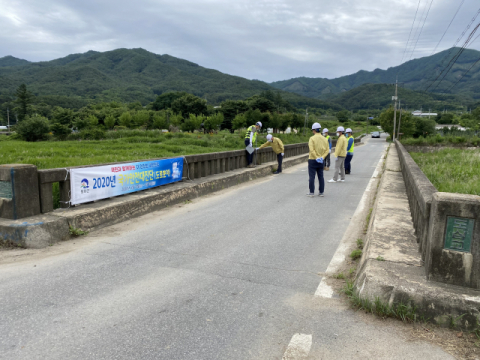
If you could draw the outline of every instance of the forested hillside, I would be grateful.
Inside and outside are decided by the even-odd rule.
[[[374,109],[383,109],[388,107],[393,104],[392,97],[395,93],[395,86],[392,84],[365,84],[350,90],[332,96],[329,101],[349,110]],[[431,110],[437,112],[443,111],[444,109],[451,110],[463,110],[462,105],[469,105],[471,102],[466,101],[458,96],[415,91],[402,87],[398,87],[398,96],[401,102],[402,108],[412,110],[418,109]]]
[[[442,83],[436,82],[427,90],[430,92],[460,95],[463,98],[476,100],[480,99],[480,62],[475,64],[480,58],[480,51],[466,49],[455,63],[450,71],[443,71],[460,48],[453,48],[430,56],[412,60],[399,66],[390,68],[386,70],[377,69],[373,71],[360,71],[354,74],[334,79],[300,77],[272,83],[271,85],[277,88],[313,98],[328,99],[333,95],[356,88],[364,84],[394,84],[397,76],[402,85],[411,90],[424,91],[439,76],[439,80],[446,74]],[[461,80],[458,85],[453,86],[469,68],[470,70]]]
[[[226,100],[238,100],[247,98],[267,90],[276,90],[267,83],[224,74],[216,70],[207,69],[191,62],[166,55],[157,55],[142,49],[118,49],[113,51],[103,52],[90,51],[83,54],[73,54],[66,57],[46,62],[30,62],[9,56],[0,59],[0,103],[9,101],[20,84],[26,84],[29,90],[41,101],[51,105],[79,108],[90,102],[110,101],[129,102],[139,101],[145,105],[155,100],[156,96],[166,92],[184,91],[206,99],[209,104],[217,105]],[[331,104],[322,101],[286,92],[281,95],[295,107],[303,108],[307,106],[326,109],[331,108]]]

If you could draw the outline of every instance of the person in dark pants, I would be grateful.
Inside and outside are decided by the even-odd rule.
[[[346,131],[347,145],[347,154],[345,160],[345,174],[351,174],[351,163],[354,153],[354,138],[352,135],[352,131],[349,127]]]
[[[251,125],[247,130],[245,137],[245,146],[254,148],[253,147],[256,141],[257,133],[261,128],[263,123],[259,122],[258,121],[255,125]],[[253,160],[253,152],[249,153],[247,149],[247,167],[251,168],[255,166],[252,164]]]
[[[273,174],[278,174],[282,172],[282,164],[284,153],[284,145],[282,141],[278,137],[274,137],[270,134],[266,136],[267,142],[258,148],[256,150],[264,148],[268,146],[271,146],[273,151],[277,154],[277,157],[278,167],[275,173]]]
[[[324,168],[325,171],[329,171],[330,164],[331,150],[332,146],[332,142],[331,138],[328,133],[329,130],[326,127],[322,132],[324,137],[326,138],[329,144],[329,153],[325,159]]]
[[[324,189],[325,185],[323,173],[324,167],[324,160],[329,153],[329,148],[328,141],[322,136],[321,131],[321,125],[318,123],[314,123],[312,126],[312,130],[313,136],[309,140],[309,158],[308,162],[309,180],[309,188],[310,192],[306,195],[312,197],[315,195],[315,175],[317,175],[319,182],[319,196],[324,197]]]

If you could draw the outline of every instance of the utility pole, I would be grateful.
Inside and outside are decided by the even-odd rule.
[[[397,76],[395,87],[395,96],[391,99],[394,100],[395,100],[394,107],[394,121],[393,134],[392,141],[395,141],[396,132],[395,134],[396,126],[396,117],[397,99],[398,99],[397,92],[398,82],[398,78]]]
[[[308,115],[308,108],[306,108],[306,111],[304,125],[304,136],[306,136],[306,130]]]
[[[9,110],[7,107],[7,117],[8,127],[7,125],[8,131],[10,131],[10,127],[9,116]]]
[[[399,124],[398,126],[397,137],[400,133],[401,120],[402,114],[401,101],[399,101],[399,109],[400,111]]]

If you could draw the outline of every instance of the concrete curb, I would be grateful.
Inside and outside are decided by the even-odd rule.
[[[373,302],[377,298],[390,305],[400,303],[415,305],[418,314],[435,323],[446,326],[454,319],[458,319],[457,325],[470,330],[477,327],[480,322],[480,292],[473,289],[440,283],[432,281],[427,281],[423,261],[419,252],[408,201],[407,195],[396,148],[392,143],[388,154],[385,169],[381,180],[369,226],[363,255],[359,265],[359,270],[355,284],[355,289],[360,297],[369,299]]]
[[[69,226],[86,231],[100,228],[111,225],[173,205],[249,181],[270,175],[277,166],[277,161],[263,164],[251,169],[243,168],[224,173],[193,180],[189,180],[131,194],[108,199],[67,209],[58,209],[47,215],[41,215],[15,221],[0,218],[0,240],[9,243],[28,248],[42,248],[69,238]],[[308,153],[285,159],[282,165],[284,169],[305,162],[308,158]]]

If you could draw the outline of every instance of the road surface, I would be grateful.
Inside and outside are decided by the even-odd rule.
[[[302,164],[270,177],[231,189],[93,233],[86,237],[58,245],[70,248],[53,256],[43,252],[21,262],[0,264],[0,359],[258,359],[435,359],[451,359],[441,349],[425,343],[413,343],[403,340],[401,331],[394,325],[363,316],[350,309],[339,298],[325,299],[313,296],[387,145],[383,139],[368,139],[366,145],[356,147],[352,165],[352,175],[348,175],[345,183],[326,184],[325,197],[308,198],[307,164]],[[329,179],[333,173],[333,165],[324,178]]]

